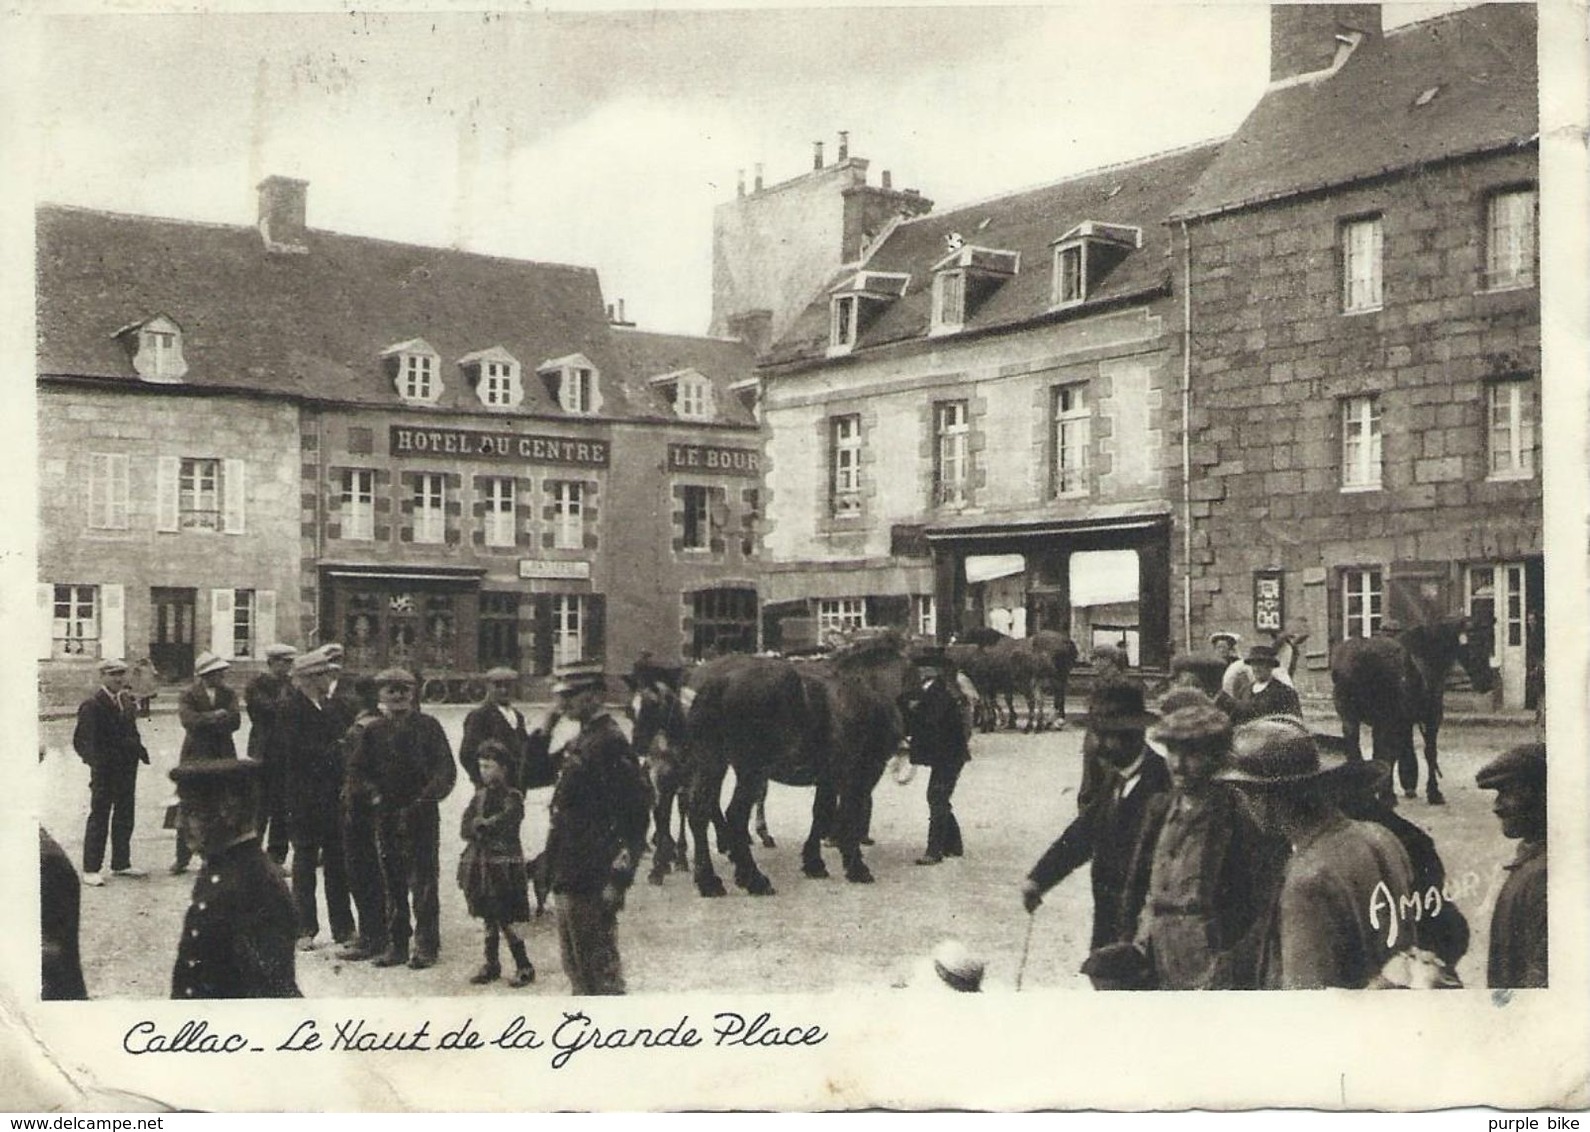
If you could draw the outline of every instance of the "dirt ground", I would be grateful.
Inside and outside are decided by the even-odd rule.
[[[1034,988],[1088,988],[1077,969],[1085,956],[1092,908],[1085,868],[1055,888],[1032,920],[1027,963],[1020,965],[1029,924],[1018,897],[1021,878],[1074,814],[1082,733],[1072,729],[1035,736],[1008,733],[977,737],[955,798],[968,856],[930,868],[913,865],[926,837],[925,770],[903,787],[887,776],[875,792],[874,846],[865,853],[878,882],[855,886],[841,879],[837,851],[826,852],[834,879],[809,881],[799,871],[799,847],[808,825],[812,791],[774,786],[767,815],[779,847],[756,853],[778,894],[756,899],[733,888],[722,900],[697,897],[687,873],[674,873],[662,888],[638,882],[621,917],[620,942],[631,992],[823,992],[894,985],[941,940],[955,936],[987,961],[989,989]],[[175,835],[159,827],[181,733],[174,714],[141,722],[154,764],[141,772],[132,860],[151,875],[83,889],[81,943],[88,990],[92,998],[167,998],[171,966],[194,875],[169,877]],[[459,853],[458,822],[468,798],[466,783],[443,802],[441,960],[427,972],[337,962],[328,943],[298,956],[298,982],[307,997],[529,995],[567,995],[551,912],[528,926],[529,949],[540,975],[532,988],[472,987],[466,980],[479,964],[481,933],[453,879]],[[1490,903],[1514,844],[1504,841],[1489,807],[1493,796],[1474,787],[1474,773],[1486,760],[1529,735],[1513,729],[1452,727],[1442,733],[1447,806],[1405,800],[1401,812],[1433,835],[1474,931],[1470,952],[1459,967],[1466,986],[1483,986]],[[42,821],[80,867],[89,772],[70,750],[70,719],[43,723]],[[528,850],[545,841],[549,789],[531,794],[523,837]],[[433,708],[456,747],[466,708]],[[719,874],[730,884],[732,870],[718,857]]]

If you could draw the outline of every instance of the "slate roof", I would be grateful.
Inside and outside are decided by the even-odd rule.
[[[1364,39],[1334,76],[1267,91],[1175,214],[1189,218],[1341,184],[1429,162],[1526,142],[1538,133],[1536,14],[1532,4],[1490,4],[1457,11]],[[1435,89],[1425,105],[1416,105],[1421,95]]]
[[[718,423],[755,426],[755,419],[730,387],[735,383],[756,378],[755,353],[740,340],[659,333],[614,326],[611,343],[631,376],[633,386],[648,391],[649,401],[643,402],[637,395],[635,411],[667,420],[679,419],[670,400],[649,381],[653,378],[692,368],[712,381]]]
[[[163,313],[181,326],[187,371],[183,386],[258,391],[385,407],[403,405],[379,356],[397,343],[422,338],[439,352],[444,390],[434,411],[486,412],[456,362],[466,355],[500,345],[521,363],[526,399],[517,409],[492,415],[566,416],[534,370],[549,359],[584,353],[600,371],[604,418],[653,413],[653,394],[631,376],[613,342],[596,272],[590,268],[534,262],[309,230],[307,255],[267,253],[257,230],[44,205],[37,212],[37,373],[138,383],[127,348],[113,337],[118,330]]]
[[[1049,244],[1086,220],[1142,228],[1143,241],[1092,290],[1086,303],[1066,308],[1065,318],[1090,313],[1102,306],[1165,288],[1171,268],[1171,242],[1164,218],[1188,193],[1215,156],[1220,145],[1216,141],[1089,172],[1056,183],[901,222],[862,265],[864,270],[911,273],[904,295],[891,303],[860,333],[853,355],[882,345],[926,338],[929,330],[933,287],[931,268],[948,254],[947,236],[958,232],[968,245],[1020,253],[1020,269],[968,314],[962,333],[1018,326],[1051,313],[1053,254]],[[764,365],[824,358],[829,341],[830,317],[829,289],[855,274],[854,264],[833,277],[770,352]]]

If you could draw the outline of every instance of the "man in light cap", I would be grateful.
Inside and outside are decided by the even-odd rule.
[[[245,691],[245,702],[250,728],[247,744],[247,756],[264,764],[264,773],[258,829],[270,857],[279,865],[285,863],[289,845],[286,811],[285,778],[281,762],[276,756],[275,734],[287,693],[291,688],[290,669],[299,652],[291,644],[275,643],[265,648],[266,670],[247,684]]]
[[[79,706],[73,738],[74,750],[91,769],[91,803],[84,836],[83,883],[94,888],[104,884],[102,869],[108,833],[111,846],[111,867],[114,877],[140,878],[147,874],[131,865],[130,847],[134,818],[137,766],[151,762],[136,726],[137,702],[126,690],[127,666],[123,660],[106,658],[97,665],[101,686]]]
[[[1270,716],[1236,728],[1230,758],[1217,777],[1236,786],[1260,829],[1285,837],[1292,847],[1278,895],[1259,944],[1257,986],[1262,989],[1365,988],[1379,975],[1400,942],[1409,942],[1417,925],[1399,919],[1399,902],[1414,895],[1412,866],[1399,841],[1381,825],[1347,819],[1333,796],[1350,758],[1340,750],[1322,750],[1301,720]]]
[[[415,708],[416,677],[406,669],[392,668],[376,674],[380,716],[364,725],[354,739],[348,762],[348,791],[369,799],[375,807],[378,850],[385,884],[386,950],[373,961],[378,968],[406,965],[417,970],[434,966],[439,953],[439,802],[455,788],[457,771],[450,745],[439,721]]]
[[[344,857],[340,807],[343,778],[343,759],[340,743],[354,716],[341,702],[330,697],[330,684],[338,669],[323,650],[317,649],[299,655],[289,667],[293,686],[285,698],[274,738],[286,779],[286,798],[292,850],[292,889],[298,917],[298,946],[305,951],[315,946],[319,928],[317,901],[317,872],[324,871],[326,912],[335,943],[350,942],[356,933]]]
[[[237,755],[233,736],[242,723],[235,691],[226,684],[225,676],[230,667],[227,661],[207,651],[200,654],[195,663],[195,682],[181,693],[178,702],[179,721],[184,729],[184,740],[179,752],[179,765],[205,760],[236,759]],[[170,869],[171,875],[180,875],[188,869],[192,854],[179,820],[174,861]]]
[[[1498,792],[1493,810],[1500,821],[1504,837],[1520,841],[1514,861],[1507,867],[1509,874],[1498,895],[1491,923],[1486,983],[1490,988],[1544,987],[1548,986],[1547,881],[1547,777],[1545,744],[1537,742],[1515,746],[1483,768],[1476,777],[1479,788]]]
[[[295,911],[285,883],[263,852],[254,823],[258,791],[263,784],[263,766],[251,759],[189,761],[170,772],[181,802],[180,832],[204,859],[186,915],[172,978],[173,999],[301,997],[295,978]]]
[[[581,723],[580,734],[568,744],[551,803],[551,824],[545,854],[556,910],[563,966],[575,995],[624,994],[626,989],[617,942],[616,919],[644,849],[648,820],[647,787],[625,737],[604,707],[605,674],[600,663],[587,661],[558,670],[553,688],[561,713]]]

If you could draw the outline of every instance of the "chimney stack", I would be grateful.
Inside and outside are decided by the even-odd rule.
[[[737,171],[737,197],[743,197],[746,192],[745,172],[743,168]]]
[[[823,155],[823,143],[821,140],[814,142],[813,170],[821,170],[824,164]]]
[[[886,190],[892,189],[892,174],[890,170],[882,170],[882,188]]]
[[[763,164],[759,162],[755,164],[754,181],[754,191],[759,192],[763,190]]]
[[[1285,4],[1272,3],[1270,10],[1271,40],[1270,82],[1275,82],[1329,69],[1343,46],[1337,37],[1348,32],[1358,32],[1370,37],[1382,34],[1381,6],[1377,4],[1342,4],[1320,3]]]
[[[617,301],[618,311],[618,320],[621,325],[627,324],[625,313],[625,300],[621,298]]]
[[[837,162],[844,163],[848,158],[849,154],[848,139],[848,131],[839,131],[838,137],[839,141]]]
[[[306,232],[306,217],[307,181],[272,174],[258,184],[258,227],[268,251],[300,254],[307,253]]]

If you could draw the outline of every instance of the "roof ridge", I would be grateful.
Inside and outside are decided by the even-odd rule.
[[[1139,157],[1096,167],[1059,178],[973,199],[948,209],[902,220],[898,228],[931,220],[939,220],[974,208],[1049,189],[1108,173],[1121,171],[1224,144],[1235,135],[1227,134],[1174,147]]]
[[[642,335],[649,335],[655,337],[683,338],[695,341],[715,342],[739,344],[742,340],[732,336],[703,335],[680,331],[647,330],[632,326],[611,325],[611,329],[627,334]]]
[[[593,266],[535,259],[433,244],[310,227],[306,229],[309,233],[334,239],[440,252],[519,265],[587,274],[600,274]],[[176,225],[199,229],[220,229],[240,234],[258,232],[254,225],[154,215],[46,201],[39,201],[35,207],[36,212],[48,210],[85,214],[121,220]]]
[[[1381,32],[1381,39],[1388,39],[1412,30],[1422,30],[1437,22],[1469,14],[1478,8],[1487,7],[1534,8],[1534,3],[1496,3],[1491,0],[1473,0],[1460,7],[1441,12],[1419,19],[1400,24],[1393,28]]]

